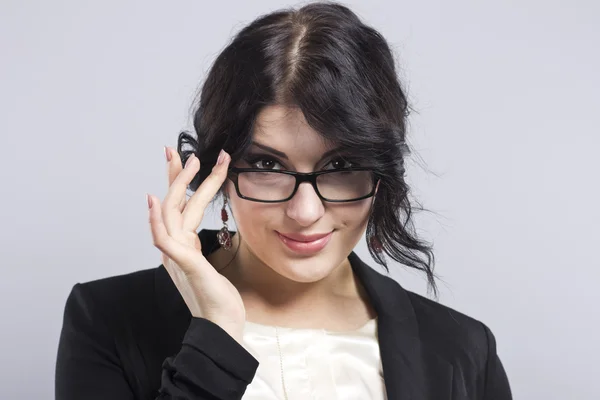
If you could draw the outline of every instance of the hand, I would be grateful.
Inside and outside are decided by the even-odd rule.
[[[192,154],[183,169],[178,152],[167,147],[168,170],[169,190],[162,204],[155,196],[148,195],[150,228],[152,233],[153,243],[162,253],[163,264],[183,298],[193,317],[204,318],[216,323],[240,343],[245,322],[245,308],[239,292],[228,279],[215,270],[202,253],[197,230],[202,220],[206,207],[216,194],[226,178],[230,157],[225,151],[221,152],[222,164],[216,164],[211,173],[192,196],[186,202],[186,188],[199,171],[200,165],[199,159]]]

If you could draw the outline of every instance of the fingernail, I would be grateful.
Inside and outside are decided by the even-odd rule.
[[[172,158],[172,157],[168,148],[166,147],[168,146],[164,146],[164,150],[167,162],[170,162]]]
[[[146,193],[146,199],[148,204],[148,208],[151,209],[152,207],[152,200],[150,196]]]
[[[192,153],[189,157],[187,161],[186,162],[185,166],[186,168],[190,165],[192,161],[195,157],[196,156]]]
[[[225,154],[226,154],[224,150],[222,149],[219,154],[217,161],[217,165],[221,165],[225,159]]]

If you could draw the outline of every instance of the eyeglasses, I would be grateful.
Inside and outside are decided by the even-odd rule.
[[[319,171],[310,173],[305,173],[283,170],[268,170],[262,169],[229,167],[229,177],[235,185],[238,196],[247,200],[268,203],[284,202],[290,200],[295,194],[300,184],[307,181],[312,185],[320,199],[329,202],[349,202],[364,199],[374,195],[377,181],[372,170],[368,168],[349,168]]]

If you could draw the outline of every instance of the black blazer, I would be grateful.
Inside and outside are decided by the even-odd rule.
[[[74,285],[66,303],[57,356],[55,383],[56,400],[106,399],[115,400],[150,399],[240,399],[256,372],[259,362],[236,341],[217,325],[203,318],[193,318],[163,265],[156,268]],[[394,280],[372,269],[353,252],[348,256],[353,270],[363,284],[378,315],[378,338],[388,400],[456,400],[463,399],[508,400],[512,398],[507,377],[497,353],[494,336],[483,323],[426,298],[404,289]],[[199,235],[205,255],[218,247],[215,230],[202,230]]]

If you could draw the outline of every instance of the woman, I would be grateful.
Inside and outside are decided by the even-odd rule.
[[[194,121],[196,137],[182,132],[177,150],[166,148],[170,189],[163,201],[148,195],[150,226],[154,245],[161,250],[163,264],[157,268],[75,285],[67,301],[57,361],[56,399],[394,399],[511,399],[511,394],[504,370],[496,353],[494,336],[484,324],[409,291],[367,266],[352,250],[366,231],[370,251],[376,261],[386,267],[386,257],[425,273],[434,292],[433,253],[412,231],[404,171],[407,100],[397,79],[391,50],[380,34],[360,21],[348,8],[332,3],[313,3],[296,10],[280,11],[261,17],[242,30],[217,58],[202,89]],[[198,230],[207,205],[215,199],[223,199],[222,218],[224,225],[220,231]],[[229,218],[236,220],[237,232],[228,231]],[[186,188],[196,192],[187,201]]]

